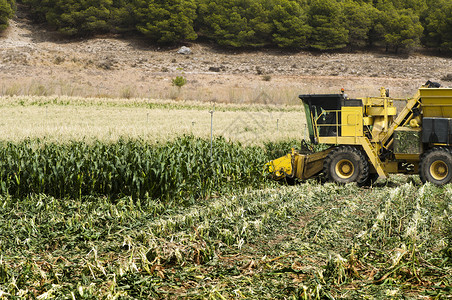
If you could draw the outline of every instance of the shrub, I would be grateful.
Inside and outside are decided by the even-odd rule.
[[[185,85],[187,81],[183,76],[177,76],[176,78],[172,79],[172,82],[173,86],[181,87]]]
[[[123,98],[128,99],[133,98],[135,94],[134,95],[134,90],[130,87],[125,87],[121,90],[120,97]]]

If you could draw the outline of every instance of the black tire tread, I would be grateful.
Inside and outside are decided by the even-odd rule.
[[[328,181],[335,181],[334,177],[330,173],[330,166],[335,156],[341,153],[352,153],[358,155],[359,158],[358,165],[359,163],[358,170],[362,170],[358,175],[355,181],[358,185],[358,186],[362,186],[366,184],[368,180],[369,174],[369,163],[366,156],[363,151],[353,146],[346,145],[337,147],[331,151],[325,159],[323,167],[323,172],[326,176]]]
[[[429,180],[426,176],[426,172],[424,168],[424,163],[425,159],[433,153],[443,153],[447,154],[452,155],[452,152],[450,148],[444,147],[438,146],[440,147],[435,147],[430,149],[422,154],[420,158],[419,167],[419,175],[422,182],[423,183],[425,183]]]

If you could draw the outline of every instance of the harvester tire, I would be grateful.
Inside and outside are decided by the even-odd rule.
[[[332,181],[343,184],[348,183],[355,182],[360,186],[365,185],[368,179],[369,173],[369,164],[367,158],[361,150],[355,147],[349,146],[340,146],[331,151],[325,159],[323,169],[323,171],[326,176],[328,181]]]
[[[427,182],[427,181],[437,185],[443,185],[451,182],[452,178],[452,157],[451,150],[447,148],[443,147],[436,147],[429,150],[424,154],[422,155],[420,163],[419,172],[420,178],[423,183]]]

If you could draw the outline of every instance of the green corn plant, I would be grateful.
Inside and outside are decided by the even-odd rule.
[[[18,197],[42,193],[60,198],[78,198],[91,195],[105,196],[116,198],[127,196],[137,199],[146,197],[156,199],[171,199],[188,203],[217,194],[234,191],[246,187],[262,187],[266,179],[262,177],[262,166],[277,154],[290,151],[289,143],[285,142],[270,144],[264,147],[250,146],[245,147],[238,143],[229,142],[219,136],[214,141],[214,152],[210,155],[210,141],[192,136],[183,136],[164,144],[152,145],[140,140],[121,140],[115,143],[93,142],[95,143],[73,142],[64,144],[46,143],[36,140],[29,140],[18,143],[1,143],[0,148],[0,183],[2,193]]]

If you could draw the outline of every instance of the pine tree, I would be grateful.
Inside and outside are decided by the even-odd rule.
[[[410,9],[415,12],[418,16],[427,9],[427,0],[374,0],[374,6],[379,9],[384,11],[386,7],[389,7],[394,8],[397,10]]]
[[[233,47],[258,47],[270,45],[276,45],[280,47],[303,48],[309,47],[320,50],[339,49],[348,46],[353,49],[368,46],[385,46],[397,52],[401,49],[410,50],[420,45],[420,39],[425,46],[452,51],[452,2],[448,0],[80,0],[22,0],[21,2],[29,7],[32,17],[39,22],[45,22],[66,35],[87,35],[106,32],[141,32],[151,40],[160,43],[173,43],[183,40],[195,40],[199,34],[212,40],[218,44]],[[0,0],[0,30],[5,29],[15,10],[15,0]]]
[[[271,34],[273,26],[269,18],[269,9],[267,6],[270,2],[263,0],[200,0],[199,9],[199,19],[200,33],[214,40],[221,45],[236,47],[257,46],[261,46],[269,44],[271,40]]]
[[[375,15],[374,9],[376,10],[373,6],[367,3],[362,3],[356,2],[352,0],[349,0],[344,3],[344,11],[346,27],[348,31],[349,41],[350,48],[361,48],[367,45],[369,37],[369,32],[372,27],[372,16]]]
[[[7,28],[9,23],[9,19],[14,15],[15,2],[11,0],[0,0],[0,31],[1,31]]]
[[[54,8],[56,4],[56,0],[22,0],[21,2],[26,5],[28,6],[30,14],[34,21],[41,23],[47,22],[46,18],[46,14],[52,9],[50,8]]]
[[[397,10],[393,8],[389,7],[385,13],[387,21],[386,22],[384,39],[388,47],[392,47],[397,54],[400,48],[409,51],[420,45],[420,39],[423,32],[423,28],[419,20],[419,17],[410,9]]]
[[[109,23],[112,31],[119,32],[132,32],[137,30],[136,28],[138,20],[137,13],[137,5],[136,1],[124,0],[113,0],[113,2],[111,10],[111,14]]]
[[[147,36],[152,40],[161,43],[173,43],[182,40],[194,40],[198,37],[194,30],[193,25],[196,18],[196,4],[194,0],[137,0],[137,19],[138,17],[137,28],[139,31]]]
[[[340,49],[346,47],[348,40],[348,31],[345,27],[345,17],[340,3],[335,0],[312,0],[308,12],[308,23],[313,29],[311,37],[311,47],[320,50]]]
[[[433,1],[430,1],[428,5],[430,7],[425,12],[423,18],[423,22],[425,27],[424,38],[424,43],[429,47],[433,47],[448,51],[452,51],[452,2],[445,0],[437,0]]]
[[[272,35],[273,43],[281,47],[308,47],[307,41],[311,33],[312,29],[307,23],[307,18],[304,8],[297,1],[289,0],[275,0],[274,6],[270,14],[270,20],[272,20],[274,25],[274,31]]]
[[[46,22],[50,25],[55,27],[58,31],[66,35],[84,35],[109,31],[110,27],[109,23],[110,14],[110,10],[112,6],[112,0],[86,0],[82,1],[72,0],[23,0],[23,4],[28,4],[35,20],[42,22]]]
[[[380,45],[379,46],[385,45],[384,40],[384,36],[386,33],[386,29],[385,27],[387,22],[387,18],[385,13],[374,7],[369,12],[369,16],[371,20],[371,24],[369,29],[367,42],[368,46]]]
[[[61,33],[68,35],[83,35],[103,32],[107,32],[109,28],[108,21],[110,14],[110,9],[112,4],[112,0],[87,0],[83,1],[71,0],[56,0],[56,6],[46,14],[46,18],[49,24],[56,26]]]

